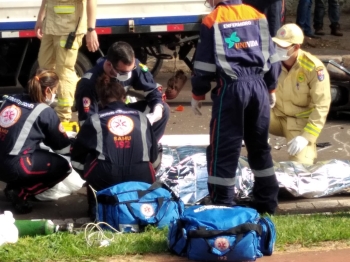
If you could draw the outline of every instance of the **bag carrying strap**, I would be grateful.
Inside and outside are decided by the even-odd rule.
[[[161,188],[165,189],[170,192],[171,196],[176,200],[180,199],[179,198],[166,184],[159,181],[157,181],[153,183],[148,189],[144,190],[139,190],[138,193],[138,197],[141,198],[146,195],[150,192],[159,188]]]
[[[143,197],[149,193],[159,188],[163,188],[170,192],[172,197],[176,200],[179,200],[179,197],[175,195],[175,193],[165,184],[159,181],[155,181],[150,187],[145,190],[134,190],[137,192],[138,198],[139,199]],[[119,204],[120,203],[125,203],[136,202],[139,200],[134,200],[130,201],[120,202],[117,195],[112,195],[114,196],[101,194],[97,196],[97,198],[98,202],[102,204],[115,205]],[[163,200],[165,199],[161,197],[159,199]],[[121,192],[124,193],[128,193],[126,192]]]
[[[265,224],[266,228],[266,237],[264,245],[265,250],[268,250],[269,249],[269,245],[272,239],[271,229],[269,223],[264,219],[266,218],[260,218],[260,221]]]
[[[175,236],[174,237],[175,239],[169,247],[169,249],[170,251],[176,253],[174,254],[179,254],[176,252],[174,252],[174,248],[178,243],[179,240],[184,237],[183,233],[184,225],[182,220],[180,219],[178,219],[176,220],[177,228],[175,232]],[[180,254],[184,254],[186,250],[187,246],[187,240],[186,238],[186,243],[183,247],[179,253]],[[170,241],[169,245],[171,243]]]
[[[249,231],[253,231],[257,232],[257,233],[260,237],[262,233],[262,226],[257,224],[248,223],[244,223],[244,224],[239,225],[226,230],[208,230],[204,227],[199,227],[199,229],[195,230],[191,230],[188,232],[188,236],[192,238],[210,238],[219,236],[236,235],[243,235],[249,232]]]

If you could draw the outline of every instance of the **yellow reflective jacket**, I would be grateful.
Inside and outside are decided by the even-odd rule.
[[[46,11],[45,18],[43,26],[43,34],[60,35],[67,35],[71,32],[75,31],[76,27],[78,27],[76,34],[85,34],[87,31],[87,19],[86,4],[86,0],[47,0]]]
[[[301,131],[301,135],[311,142],[315,143],[325,123],[327,115],[329,111],[331,100],[329,75],[323,63],[317,58],[309,53],[299,49],[297,61],[289,71],[283,65],[282,71],[278,79],[278,86],[276,90],[276,104],[273,110],[277,116],[287,116],[287,129]]]

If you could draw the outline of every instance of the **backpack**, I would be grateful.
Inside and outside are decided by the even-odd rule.
[[[231,207],[221,206],[199,205],[187,208],[179,219],[172,221],[168,234],[168,246],[170,251],[178,255],[185,256],[192,260],[209,261],[217,261],[221,260],[230,261],[253,261],[265,255],[271,255],[273,250],[276,239],[276,233],[274,223],[267,217],[260,217],[259,213],[254,209],[239,206]]]
[[[144,182],[124,182],[108,188],[101,190],[96,193],[98,205],[97,220],[99,222],[105,222],[116,229],[122,232],[140,232],[148,225],[153,225],[162,228],[169,225],[172,220],[177,219],[182,215],[184,209],[184,205],[182,201],[163,184],[160,182],[155,182],[152,185]]]

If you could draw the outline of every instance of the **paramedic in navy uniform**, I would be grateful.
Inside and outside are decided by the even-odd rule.
[[[101,59],[95,67],[86,72],[82,78],[78,83],[75,97],[76,105],[78,112],[78,116],[80,127],[88,117],[88,116],[98,112],[99,108],[96,87],[96,82],[98,77],[105,73],[111,78],[116,79],[124,88],[127,92],[130,87],[143,92],[145,100],[128,104],[128,107],[138,110],[146,114],[152,126],[157,141],[159,141],[164,133],[169,116],[169,108],[162,98],[162,94],[147,67],[135,58],[133,49],[128,43],[122,42],[115,42],[108,50],[106,59]]]
[[[155,171],[152,165],[158,157],[158,144],[146,115],[139,111],[126,106],[125,102],[126,92],[122,85],[117,81],[104,74],[98,79],[97,90],[98,96],[101,103],[101,108],[98,113],[91,115],[84,123],[81,128],[73,147],[71,159],[73,168],[97,191],[104,189],[122,182],[131,181],[139,181],[149,183],[155,182]],[[93,208],[94,202],[90,190],[88,190],[89,214],[92,216],[94,212]]]
[[[234,205],[234,190],[236,171],[240,154],[242,139],[244,139],[248,153],[248,161],[255,180],[253,190],[254,201],[252,205],[260,212],[273,214],[277,206],[277,197],[279,188],[273,165],[268,139],[270,108],[274,106],[277,98],[274,94],[281,68],[279,58],[275,51],[268,29],[268,24],[265,16],[249,6],[242,4],[242,0],[206,0],[214,10],[202,20],[200,39],[196,51],[192,81],[192,108],[195,114],[200,115],[200,101],[205,99],[205,94],[211,90],[211,80],[216,79],[216,86],[211,92],[212,104],[212,116],[210,124],[210,144],[207,149],[208,187],[212,202],[216,204]]]
[[[40,193],[50,188],[67,177],[71,170],[70,163],[58,154],[70,154],[70,141],[56,113],[49,105],[54,101],[55,95],[59,81],[58,76],[53,71],[45,70],[40,70],[28,83],[28,94],[8,96],[4,96],[5,100],[0,110],[0,180],[6,182],[7,186],[4,191],[5,195],[12,203],[16,211],[20,213],[29,213],[32,209],[32,205],[27,201],[28,196],[35,195]],[[52,149],[56,153],[52,153],[39,147],[41,142]]]

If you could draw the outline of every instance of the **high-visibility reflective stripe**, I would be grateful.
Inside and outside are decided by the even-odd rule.
[[[226,54],[224,48],[224,42],[223,44],[221,33],[219,28],[218,23],[214,23],[213,28],[214,26],[214,31],[215,45],[217,56],[218,61],[221,67],[227,75],[234,79],[237,79],[237,77],[235,73],[233,71],[231,67],[226,58]]]
[[[72,106],[73,104],[73,102],[68,99],[58,99],[57,104],[57,105],[65,107],[64,106],[68,107],[66,106]]]
[[[301,66],[306,69],[310,71],[312,71],[314,68],[315,67],[313,63],[309,63],[311,62],[305,59],[301,58],[299,60]]]
[[[235,184],[235,177],[231,178],[225,178],[213,176],[208,176],[208,183],[217,185],[226,186],[234,186]]]
[[[304,128],[304,130],[312,135],[317,136],[315,137],[319,136],[319,135],[321,131],[321,129],[315,126],[310,123],[308,123]]]
[[[150,157],[148,153],[147,138],[146,139],[147,122],[147,118],[143,113],[139,112],[138,112],[140,120],[141,126],[140,128],[141,132],[142,148],[142,160],[148,162],[150,161]]]
[[[72,161],[71,162],[72,166],[76,169],[80,170],[84,170],[84,165],[78,162]]]
[[[56,152],[54,153],[61,154],[66,154],[70,153],[70,150],[71,146],[70,145],[62,149],[58,150],[53,150]]]
[[[194,69],[198,69],[204,71],[210,72],[214,72],[215,74],[216,70],[216,64],[207,63],[199,61],[195,61],[194,64]]]
[[[98,114],[95,114],[91,116],[91,120],[94,128],[95,128],[97,134],[96,141],[97,139],[96,151],[100,153],[98,157],[98,159],[103,160],[105,160],[105,156],[103,154],[103,143],[102,130],[100,120]]]
[[[270,63],[275,63],[280,61],[280,58],[278,54],[276,53],[271,56],[270,57]]]
[[[274,168],[272,167],[267,169],[261,170],[253,170],[252,168],[252,171],[255,177],[266,177],[271,176],[275,174]]]
[[[296,117],[299,118],[308,118],[310,115],[314,110],[314,108],[311,109],[297,114],[296,113]]]
[[[18,155],[28,137],[33,125],[37,118],[43,110],[50,107],[46,104],[41,103],[33,109],[33,110],[29,115],[24,124],[22,128],[15,144],[12,150],[9,154],[10,155]]]
[[[57,14],[70,14],[75,12],[75,6],[69,5],[61,5],[57,6],[54,6],[54,12]]]
[[[268,23],[266,19],[264,17],[263,19],[259,19],[260,32],[261,42],[262,52],[264,59],[265,63],[264,61],[263,71],[266,72],[269,70],[268,65],[267,67],[267,62],[269,58],[270,54],[269,53],[269,36]]]

